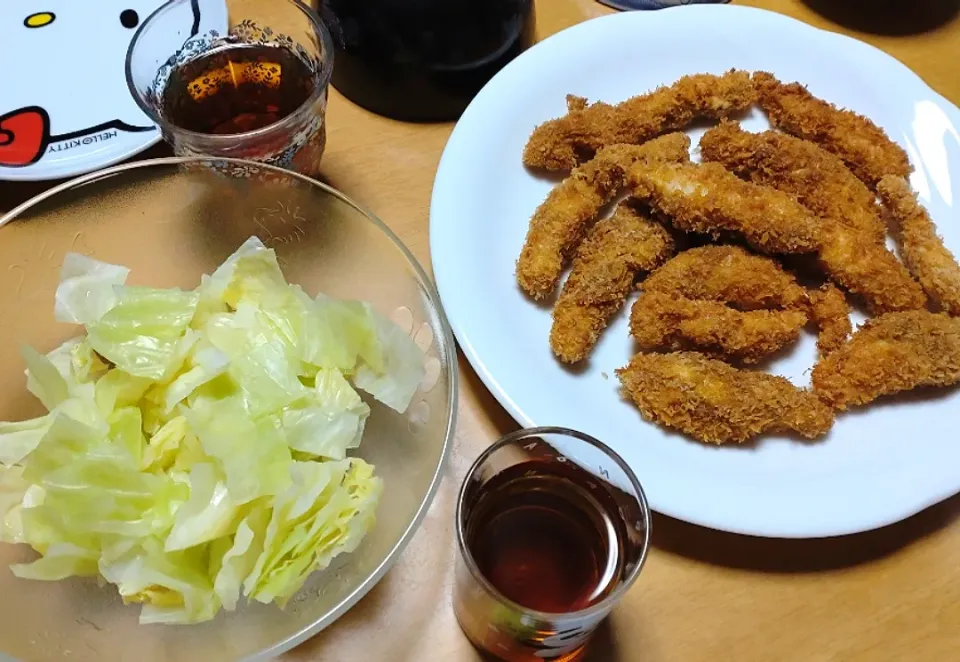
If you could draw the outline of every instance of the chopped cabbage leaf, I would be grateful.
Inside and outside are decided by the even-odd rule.
[[[78,456],[84,455],[88,448],[103,439],[109,431],[108,427],[101,429],[98,424],[90,425],[90,420],[80,421],[67,411],[60,409],[45,416],[47,424],[42,427],[42,433],[28,453],[19,460],[24,471],[24,478],[33,483],[37,483],[49,472],[69,464]]]
[[[255,310],[245,319],[236,314],[218,316],[210,322],[207,331],[210,342],[226,356],[230,362],[228,372],[243,393],[243,405],[253,417],[277,412],[308,394],[301,382],[282,340],[262,319]]]
[[[52,410],[69,397],[69,391],[67,381],[51,360],[51,359],[28,346],[21,346],[21,354],[27,365],[26,373],[27,377],[27,389],[42,402],[48,411]]]
[[[135,407],[115,412],[110,416],[114,425],[101,428],[76,419],[63,410],[51,414],[52,423],[40,442],[23,463],[23,478],[39,490],[43,497],[21,510],[25,541],[37,548],[63,542],[70,542],[86,548],[95,547],[102,536],[113,535],[137,537],[169,530],[178,507],[186,500],[186,487],[178,484],[168,475],[138,472],[138,463],[130,448],[142,442]]]
[[[21,509],[25,494],[30,485],[22,476],[22,467],[15,466],[13,467],[0,467],[0,542],[17,543],[24,543],[21,515]]]
[[[227,369],[230,362],[228,357],[222,352],[214,347],[205,347],[195,352],[191,360],[191,367],[177,377],[166,389],[164,400],[164,412],[168,414],[173,411],[177,404],[184,400],[198,388],[224,373]]]
[[[243,580],[249,575],[262,552],[266,531],[271,515],[271,510],[263,505],[255,508],[240,522],[230,548],[222,557],[221,565],[215,577],[214,589],[226,610],[234,610],[239,599]]]
[[[100,555],[99,550],[80,547],[70,543],[58,543],[50,546],[42,557],[30,563],[22,564],[13,564],[9,567],[15,576],[26,579],[48,580],[48,581],[64,579],[73,576],[94,576],[98,574],[98,562]]]
[[[151,436],[144,449],[140,464],[142,470],[168,470],[177,463],[186,438],[190,433],[186,418],[182,415],[171,419],[165,423]],[[200,461],[206,456],[202,456],[196,459]]]
[[[280,421],[272,417],[254,419],[246,412],[242,400],[235,395],[222,398],[205,397],[197,400],[191,408],[185,408],[184,412],[191,429],[198,437],[205,453],[219,462],[225,472],[227,488],[232,499],[240,505],[262,496],[278,494],[289,486],[292,459],[281,430]]]
[[[20,462],[37,447],[52,425],[51,414],[20,422],[0,422],[0,464],[10,466]]]
[[[163,379],[169,364],[176,358],[178,342],[192,319],[197,303],[197,294],[173,289],[167,290],[139,287],[125,287],[120,290],[118,302],[96,322],[87,326],[89,343],[94,350],[122,370],[134,376],[158,380]]]
[[[107,419],[109,426],[109,440],[115,445],[125,450],[133,461],[133,465],[138,468],[142,465],[145,446],[145,440],[142,430],[142,418],[141,411],[136,407],[127,406],[117,409],[110,414]]]
[[[78,337],[68,340],[47,354],[45,358],[54,368],[66,384],[67,396],[85,395],[94,390],[96,381],[111,368],[90,346],[85,337]],[[38,364],[34,356],[34,349],[23,346],[22,354],[27,364],[28,390],[34,392],[29,383],[31,379],[30,375]],[[41,362],[40,373],[44,374],[45,368]],[[45,383],[51,380],[52,376],[44,379]],[[52,410],[47,402],[43,404]],[[58,398],[61,402],[66,398]]]
[[[377,337],[366,306],[357,301],[339,301],[320,294],[305,317],[305,334],[302,359],[306,364],[322,368],[332,368],[347,373],[353,373],[360,358],[364,358],[369,363],[381,367]]]
[[[424,376],[425,366],[423,353],[410,337],[395,324],[368,306],[368,314],[378,342],[379,356],[373,361],[365,360],[358,368],[353,380],[357,386],[374,396],[377,400],[401,413],[407,409]]]
[[[203,279],[198,289],[201,299],[213,300],[219,303],[226,303],[225,293],[233,280],[237,262],[242,258],[249,257],[264,259],[269,262],[269,255],[274,252],[267,248],[257,236],[251,236],[208,277]],[[272,261],[276,262],[274,254]]]
[[[79,346],[85,343],[84,337],[74,337],[64,342],[56,348],[46,354],[47,359],[52,363],[59,373],[68,383],[88,381],[86,375],[78,379],[74,379],[74,354]]]
[[[333,462],[295,462],[292,468],[293,486],[275,500],[270,522],[267,527],[264,549],[244,584],[244,594],[260,602],[274,601],[282,606],[300,589],[310,572],[327,567],[335,556],[354,550],[375,522],[374,512],[382,490],[382,482],[373,475],[373,467],[356,457]]]
[[[168,552],[182,550],[227,535],[232,534],[237,523],[238,506],[230,496],[224,479],[219,475],[216,467],[212,463],[201,462],[193,465],[188,476],[190,493],[189,500],[178,510],[173,527],[164,544],[164,551]]]
[[[134,543],[126,541],[105,549],[99,561],[99,572],[107,581],[116,585],[125,603],[143,603],[140,624],[159,623],[194,623],[213,619],[220,605],[208,573],[208,548],[196,547],[176,552],[165,552],[161,541],[155,537],[146,537]]]
[[[119,407],[131,406],[139,403],[153,382],[148,378],[134,376],[119,369],[109,369],[101,378],[97,380],[94,386],[94,398],[97,408],[101,414],[106,415]]]
[[[168,475],[138,472],[132,463],[132,458],[122,450],[108,444],[90,449],[87,458],[76,458],[73,463],[48,472],[37,484],[45,491],[42,505],[23,510],[25,535],[31,543],[30,524],[38,521],[55,528],[58,538],[48,541],[72,540],[89,536],[103,537],[111,535],[134,538],[150,535],[163,535],[171,528],[175,514],[187,499],[188,488]]]
[[[115,287],[123,285],[129,273],[128,268],[102,262],[81,254],[71,252],[66,254],[61,270],[60,283],[55,295],[54,317],[57,321],[87,325],[97,322],[102,316],[116,305],[118,297]]]
[[[251,303],[261,307],[275,306],[282,303],[287,297],[290,288],[282,273],[274,251],[263,248],[259,248],[239,257],[234,264],[230,282],[222,296],[224,302],[235,311],[243,303]]]
[[[338,460],[346,458],[346,451],[359,446],[366,419],[371,411],[339,371],[332,369],[321,369],[315,376],[315,399],[313,404],[299,408],[290,408],[283,412],[282,421],[288,444],[291,449],[315,456]]]
[[[87,383],[96,379],[109,370],[109,365],[93,349],[86,338],[70,346],[70,374],[72,379],[67,378],[69,383]]]
[[[353,551],[371,527],[383,487],[372,466],[347,454],[359,447],[371,409],[356,389],[401,412],[408,406],[423,376],[423,355],[409,336],[365,303],[311,295],[286,282],[275,253],[253,236],[192,291],[127,286],[128,269],[72,254],[65,259],[55,303],[56,319],[84,325],[86,334],[68,340],[45,355],[29,347],[22,348],[27,388],[47,409],[46,415],[19,422],[0,422],[0,542],[29,544],[40,555],[35,561],[10,566],[18,577],[41,580],[97,575],[115,586],[125,602],[142,604],[140,623],[194,623],[212,619],[220,609],[235,610],[242,599],[285,604],[302,586],[311,572],[327,567],[335,556]]]
[[[71,397],[60,404],[51,414],[58,418],[64,419],[63,424],[68,426],[70,421],[81,424],[102,437],[107,435],[109,427],[106,416],[97,407],[95,401],[95,384],[88,383],[77,385],[77,392]]]

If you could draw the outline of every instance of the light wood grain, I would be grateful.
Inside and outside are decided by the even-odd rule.
[[[654,548],[641,578],[598,635],[587,659],[608,662],[651,662],[716,660],[804,662],[849,661],[934,662],[960,659],[960,497],[955,497],[909,520],[876,532],[825,541],[771,541],[715,532],[656,515],[654,522]],[[516,426],[483,387],[467,363],[461,359],[462,389],[455,451],[442,488],[423,525],[397,565],[357,607],[329,629],[284,657],[291,661],[337,660],[466,661],[481,659],[462,636],[452,615],[449,593],[454,552],[452,514],[456,489],[469,463],[483,447]],[[402,238],[424,265],[429,266],[428,209],[434,173],[452,124],[417,125],[394,122],[359,109],[332,92],[330,105],[328,145],[323,166],[324,179],[379,215]],[[790,0],[750,0],[741,3],[779,11],[826,29],[853,35],[892,53],[953,102],[960,103],[960,21],[955,17],[921,34],[886,36],[856,31],[830,21],[802,3]],[[543,36],[609,11],[592,0],[538,0],[538,33]],[[889,15],[888,32],[939,10],[948,0],[917,2],[831,0],[834,10],[840,5],[859,7],[879,21],[881,10]],[[0,210],[8,209],[50,184],[0,184]]]

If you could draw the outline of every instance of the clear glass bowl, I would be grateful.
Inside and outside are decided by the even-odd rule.
[[[204,624],[188,626],[138,625],[138,605],[123,605],[112,586],[99,587],[94,579],[41,582],[15,578],[6,566],[36,556],[27,546],[0,545],[0,652],[23,659],[216,661],[275,656],[320,631],[357,602],[389,569],[420,523],[438,487],[455,426],[457,371],[454,342],[433,285],[413,256],[382,222],[330,187],[289,171],[242,161],[169,158],[123,165],[88,175],[54,188],[0,218],[0,420],[20,420],[43,413],[39,404],[26,390],[19,345],[25,342],[44,352],[71,336],[76,328],[53,321],[53,298],[63,257],[70,250],[132,268],[129,284],[192,288],[248,237],[255,234],[275,250],[289,282],[300,284],[308,293],[367,300],[409,332],[424,351],[427,374],[409,410],[402,416],[375,402],[358,455],[375,465],[386,486],[375,526],[354,554],[340,556],[331,568],[314,574],[286,609],[255,603]]]

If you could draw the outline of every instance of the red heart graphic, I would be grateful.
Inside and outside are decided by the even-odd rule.
[[[37,161],[42,155],[49,139],[49,116],[43,108],[33,106],[19,109],[0,116],[0,166],[19,167],[29,165]]]

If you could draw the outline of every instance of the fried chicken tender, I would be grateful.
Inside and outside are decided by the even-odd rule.
[[[807,320],[806,314],[798,310],[763,310],[741,311],[715,301],[697,300],[654,292],[642,294],[632,308],[630,324],[631,333],[642,350],[697,350],[714,357],[738,360],[748,364],[756,363],[795,342]]]
[[[574,259],[571,272],[564,285],[553,312],[553,323],[550,335],[550,345],[555,355],[565,363],[575,363],[587,358],[609,321],[622,307],[639,272],[654,270],[675,251],[673,239],[663,226],[650,218],[632,205],[625,202],[619,205],[613,216],[597,223],[580,246]]]
[[[818,332],[817,349],[822,358],[842,346],[852,332],[852,325],[850,319],[851,308],[847,302],[842,292],[830,283],[826,283],[818,290],[811,292],[809,296],[811,304],[810,311],[811,320],[816,324]]]
[[[612,145],[601,150],[594,159],[576,169],[554,189],[534,213],[518,262],[516,272],[518,283],[525,292],[537,299],[543,299],[553,293],[569,258],[577,248],[586,232],[605,204],[613,200],[624,186],[627,169],[637,162],[656,161],[688,161],[690,141],[684,133],[672,133],[640,145]]]
[[[768,431],[793,431],[807,438],[816,438],[826,434],[833,425],[834,413],[810,391],[801,390],[784,378],[764,373],[738,369],[725,363],[694,352],[679,352],[667,354],[636,354],[625,368],[616,371],[625,391],[636,404],[645,419],[676,429],[700,441],[718,444],[746,441]]]
[[[858,178],[872,188],[886,175],[907,176],[912,171],[906,152],[888,137],[886,133],[868,118],[848,110],[844,110],[814,96],[800,83],[784,84],[768,72],[754,72],[753,79],[761,106],[774,126],[788,133],[814,142],[842,159]]]
[[[869,320],[856,331],[848,342],[815,365],[812,374],[813,389],[825,401],[838,410],[868,403],[880,397],[924,386],[948,386],[960,382],[960,318],[953,318],[945,314],[917,310],[889,313]]]
[[[885,246],[864,238],[859,234],[840,227],[825,227],[823,231],[823,243],[818,258],[822,268],[832,280],[853,293],[861,296],[872,314],[877,315],[886,312],[919,309],[925,307],[927,299],[921,287],[910,275],[902,263]]]
[[[720,118],[745,110],[756,101],[756,93],[747,72],[732,70],[722,75],[700,74],[683,77],[672,85],[658,88],[652,92],[612,105],[600,102],[587,106],[586,100],[571,95],[567,97],[568,111],[566,116],[543,123],[534,130],[524,150],[523,161],[525,165],[553,170],[568,170],[589,159],[602,147],[618,143],[638,144],[667,132],[683,129],[698,118]]]
[[[740,247],[727,245],[707,245],[679,253],[644,280],[642,287],[645,292],[657,292],[671,296],[725,302],[746,310],[765,308],[805,308],[808,303],[806,291],[798,285],[794,277],[783,270],[778,263],[767,257],[755,255]]]
[[[820,244],[818,219],[791,196],[774,189],[743,181],[717,163],[696,164],[638,163],[630,168],[626,178],[634,196],[650,205],[655,210],[667,216],[678,229],[718,236],[723,230],[741,233],[751,246],[764,253],[806,253],[816,251]]]
[[[741,130],[737,124],[727,122],[707,132],[700,142],[701,154],[705,160],[718,162],[738,175],[758,184],[770,186],[791,195],[820,218],[821,236],[820,264],[830,278],[850,291],[863,297],[873,313],[922,308],[926,299],[920,287],[906,269],[884,245],[885,229],[873,193],[845,167],[841,160],[810,142],[775,132],[751,133]]]
[[[954,256],[944,245],[929,214],[919,203],[908,182],[900,177],[888,176],[881,179],[878,188],[879,195],[897,223],[897,234],[901,255],[908,269],[919,281],[925,291],[945,312],[955,316],[960,315],[960,268]]]
[[[705,161],[717,162],[740,177],[761,185],[770,186],[796,197],[799,202],[820,217],[863,234],[879,243],[886,239],[886,226],[880,215],[874,195],[846,166],[840,158],[822,149],[812,142],[775,131],[754,133],[742,130],[738,122],[724,120],[717,126],[707,131],[699,142],[700,154]]]

